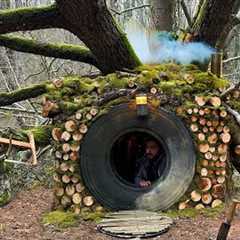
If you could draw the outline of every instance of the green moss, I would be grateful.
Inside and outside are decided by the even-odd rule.
[[[55,5],[51,5],[51,6],[38,7],[34,7],[30,8],[29,7],[25,8],[12,9],[6,10],[1,10],[0,12],[1,16],[0,19],[4,18],[5,19],[18,18],[16,17],[22,18],[22,16],[30,15],[39,13],[42,14],[46,13],[50,11],[54,11],[56,10],[56,6]]]
[[[141,65],[142,64],[139,58],[136,54],[128,39],[126,35],[121,29],[114,19],[112,19],[115,26],[118,30],[120,34],[120,37],[125,46],[128,50],[132,59],[132,62],[133,66],[129,66],[129,68],[134,68]]]
[[[105,215],[105,213],[101,212],[99,212],[95,211],[97,212],[84,211],[86,212],[82,211],[80,215],[84,220],[89,221],[99,222]]]
[[[239,112],[240,110],[240,101],[239,100],[231,99],[231,101],[229,103],[230,106],[235,110]]]
[[[42,94],[46,93],[47,89],[46,88],[46,84],[37,84],[25,88],[10,92],[11,93],[0,93],[0,105],[2,106],[9,105],[15,102],[20,101],[31,98],[36,97]]]
[[[165,212],[161,212],[165,215],[172,218],[194,218],[200,215],[203,215],[204,217],[213,218],[217,217],[222,213],[224,209],[224,205],[223,204],[215,208],[207,207],[209,208],[200,209],[198,210],[194,208],[189,208],[181,210],[169,210]]]
[[[41,43],[34,40],[10,35],[1,35],[0,38],[0,43],[1,45],[15,50],[18,51],[36,54],[50,57],[49,56],[57,58],[68,59],[78,61],[83,61],[83,62],[91,64],[95,66],[98,66],[97,62],[95,57],[88,48],[79,45],[63,44]],[[1,17],[0,15],[0,19],[1,21]],[[16,19],[13,20],[17,21]],[[23,23],[24,25],[24,20]]]
[[[45,225],[53,225],[60,228],[64,228],[76,226],[76,225],[79,221],[79,217],[75,214],[71,212],[65,212],[57,210],[43,215],[42,222]]]
[[[111,73],[113,74],[109,74],[106,76],[106,80],[109,82],[109,86],[111,86],[112,88],[123,89],[121,88],[126,88],[127,86],[128,80],[127,78],[123,78],[119,79],[116,73]]]
[[[20,130],[19,133],[20,134],[18,138],[28,140],[27,134],[29,133],[33,133],[35,141],[38,145],[45,145],[49,144],[51,137],[51,133],[53,126],[49,125],[50,126],[41,126],[29,129],[24,130]],[[20,137],[21,136],[23,137]]]
[[[11,193],[10,192],[6,190],[5,192],[4,190],[4,193],[0,195],[0,207],[6,205],[11,199]]]
[[[219,216],[222,212],[223,214],[224,208],[224,204],[221,204],[220,206],[213,208],[207,208],[200,210],[200,212],[203,216],[211,218],[215,218]]]
[[[162,91],[167,93],[168,94],[172,94],[175,90],[175,89],[177,86],[175,81],[162,81],[159,86]]]

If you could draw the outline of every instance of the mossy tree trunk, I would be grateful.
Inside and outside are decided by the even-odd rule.
[[[133,68],[140,64],[125,35],[117,26],[111,14],[110,15],[104,0],[94,0],[90,1],[82,0],[56,0],[60,15],[64,18],[65,22],[64,28],[68,29],[77,36],[88,46],[99,61],[100,67],[104,72],[111,72],[125,68]]]
[[[215,0],[204,0],[196,16],[192,26],[191,30],[194,34],[193,41],[201,41],[205,42],[214,48],[216,46],[218,41],[224,35],[222,35],[228,24],[232,22],[233,16],[239,9],[238,0],[227,0],[223,1]],[[229,32],[223,37],[226,38]],[[224,41],[224,39],[221,40]]]

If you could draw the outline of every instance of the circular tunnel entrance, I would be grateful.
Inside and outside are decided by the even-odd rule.
[[[113,143],[111,150],[111,163],[113,171],[115,171],[116,176],[118,176],[121,181],[130,186],[137,187],[149,187],[139,185],[138,178],[142,178],[146,181],[150,181],[149,186],[153,185],[158,180],[166,176],[168,167],[169,166],[167,158],[167,149],[165,145],[163,140],[158,136],[150,131],[146,129],[134,129],[121,134]]]
[[[146,118],[139,118],[134,110],[129,108],[127,104],[123,104],[115,107],[106,114],[102,116],[94,122],[85,137],[82,144],[80,155],[80,166],[81,174],[84,183],[93,196],[105,207],[113,210],[134,209],[146,209],[159,210],[168,208],[176,202],[185,192],[191,183],[195,170],[195,153],[191,137],[188,131],[180,119],[173,114],[168,112],[163,109],[151,110]]]

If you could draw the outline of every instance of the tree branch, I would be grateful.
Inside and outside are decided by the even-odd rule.
[[[231,17],[230,21],[228,23],[223,30],[217,42],[217,43],[216,47],[220,49],[224,48],[225,44],[229,42],[229,38],[228,37],[231,31],[239,24],[240,24],[240,20],[237,16],[233,14]]]
[[[96,59],[89,49],[85,47],[76,45],[66,44],[57,44],[43,43],[37,42],[33,40],[10,36],[2,36],[4,35],[0,36],[0,46],[4,46],[17,51],[35,54],[50,57],[65,59],[87,63],[95,66],[98,67],[98,64]]]
[[[240,126],[240,114],[236,111],[231,108],[231,107],[226,104],[224,104],[224,105],[229,113],[233,116],[234,116],[235,119]]]
[[[135,10],[144,8],[148,7],[152,7],[151,6],[150,4],[144,4],[142,5],[130,8],[128,8],[120,12],[112,8],[110,10],[114,13],[118,15],[121,15],[129,12]]]
[[[218,42],[220,38],[222,43],[226,38],[229,32],[228,30],[231,25],[229,27],[229,22],[233,21],[232,17],[239,10],[235,8],[235,3],[239,0],[227,0],[223,1],[213,0],[204,0],[199,11],[198,11],[193,24],[191,30],[194,34],[193,41],[202,41],[208,44],[214,48]],[[217,46],[218,48],[222,47]]]
[[[229,58],[223,61],[224,64],[227,63],[238,60],[240,59],[240,56],[236,56],[236,57]]]
[[[240,82],[235,85],[230,86],[229,88],[224,91],[221,95],[221,98],[223,98],[227,95],[231,93],[233,91],[237,89],[239,89],[240,85]]]
[[[181,0],[181,5],[186,18],[189,26],[190,28],[192,24],[192,20],[187,8],[186,4],[185,4],[184,0]]]
[[[0,93],[0,106],[3,106],[10,105],[13,103],[31,98],[37,97],[47,92],[46,83],[44,84],[39,84],[31,86],[30,87],[18,90],[8,93]]]
[[[50,5],[52,6],[33,8],[23,8],[11,10],[6,10],[0,11],[0,34],[3,34],[18,31],[34,30],[41,29],[61,27],[61,18],[59,14],[55,5]]]

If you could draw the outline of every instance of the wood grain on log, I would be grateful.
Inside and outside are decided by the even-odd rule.
[[[204,192],[205,192],[211,189],[212,185],[212,183],[210,179],[205,177],[204,178],[200,178],[198,182],[198,185],[201,191]]]
[[[66,187],[65,191],[67,196],[71,196],[75,193],[75,189],[73,185],[72,184],[68,184]]]
[[[201,200],[201,194],[194,190],[194,191],[191,192],[191,197],[192,201],[197,202]]]
[[[204,106],[206,103],[207,102],[205,97],[203,96],[195,96],[195,100],[199,107],[200,106]]]
[[[83,203],[86,207],[90,207],[94,204],[94,200],[92,196],[85,196],[83,199]]]
[[[202,196],[202,201],[203,203],[208,205],[209,204],[211,203],[213,199],[211,194],[209,193],[204,193]]]
[[[60,128],[53,128],[52,131],[52,137],[54,140],[59,142],[61,138],[62,132]]]
[[[200,152],[203,153],[207,153],[209,150],[209,144],[207,143],[202,143],[204,144],[199,144],[199,146],[198,147]]]
[[[70,140],[71,139],[71,135],[68,131],[64,131],[61,136],[61,140],[66,142]]]
[[[74,204],[80,204],[82,202],[82,198],[80,194],[79,193],[75,193],[72,197],[72,200]]]
[[[76,121],[70,120],[66,122],[65,125],[65,129],[69,132],[74,132],[77,128],[77,124],[74,122]]]

